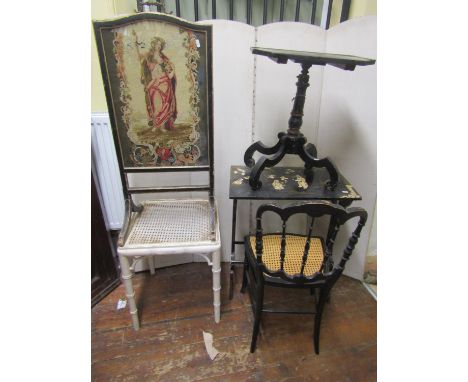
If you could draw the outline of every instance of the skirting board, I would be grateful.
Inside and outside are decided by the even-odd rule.
[[[377,294],[372,290],[374,289],[370,288],[368,284],[364,282],[362,282],[362,283],[366,289],[372,296],[377,302]]]

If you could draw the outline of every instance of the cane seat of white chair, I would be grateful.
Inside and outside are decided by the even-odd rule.
[[[168,200],[146,201],[141,204],[142,211],[133,213],[128,234],[123,246],[118,249],[120,254],[133,256],[140,255],[150,255],[180,253],[196,253],[211,252],[220,248],[219,226],[217,216],[216,204],[211,205],[210,200],[200,200],[191,199],[187,200]]]

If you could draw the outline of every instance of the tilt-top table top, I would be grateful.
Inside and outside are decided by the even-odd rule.
[[[289,60],[298,63],[308,63],[314,65],[326,65],[328,64],[344,70],[354,70],[356,66],[363,66],[375,64],[376,60],[357,56],[328,53],[324,53],[303,51],[287,50],[270,48],[256,47],[252,47],[251,50],[253,54],[262,55],[268,57],[277,63],[284,64]]]

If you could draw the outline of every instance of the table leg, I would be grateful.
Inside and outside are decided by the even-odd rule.
[[[230,301],[233,297],[234,288],[235,282],[235,276],[233,267],[232,262],[235,258],[235,246],[236,228],[237,206],[237,199],[233,199],[232,225],[231,249],[231,257],[230,272],[229,295],[229,296]]]

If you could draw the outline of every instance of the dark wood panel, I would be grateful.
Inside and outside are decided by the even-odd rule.
[[[321,168],[314,169],[314,181],[305,189],[301,187],[298,178],[304,177],[304,167],[278,167],[266,168],[260,176],[263,186],[258,190],[252,190],[248,180],[251,170],[244,166],[231,166],[230,173],[230,180],[229,199],[279,200],[347,200],[351,201],[356,200],[360,200],[361,196],[343,175],[339,174],[337,186],[333,191],[326,188],[326,183],[329,179],[329,175],[325,169]]]
[[[91,305],[93,306],[115,288],[119,283],[119,276],[115,261],[115,253],[111,237],[106,227],[101,204],[98,187],[95,181],[93,174],[91,174]]]

